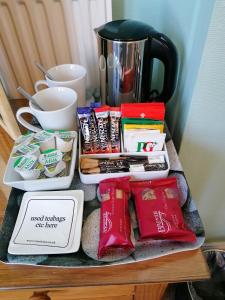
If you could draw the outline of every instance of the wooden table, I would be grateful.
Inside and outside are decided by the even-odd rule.
[[[150,260],[144,262],[134,263],[126,265],[79,269],[40,267],[8,265],[0,263],[0,299],[5,300],[25,300],[29,299],[38,300],[65,300],[80,299],[85,300],[89,299],[108,300],[132,300],[130,299],[140,300],[151,299],[149,300],[161,299],[168,284],[174,282],[192,281],[209,278],[209,274],[207,265],[200,250],[196,250],[162,257],[158,259]],[[3,141],[3,145],[0,149],[1,156],[6,163],[12,144],[2,132],[1,141]],[[0,193],[0,217],[3,213],[4,203],[6,199],[4,195]]]
[[[0,299],[9,300],[24,300],[28,299],[43,300],[62,300],[83,299],[116,300],[121,299],[130,300],[161,299],[168,284],[172,282],[192,281],[209,278],[208,268],[200,250],[196,250],[170,255],[157,259],[125,265],[91,268],[70,269],[66,268],[21,266],[0,264]]]

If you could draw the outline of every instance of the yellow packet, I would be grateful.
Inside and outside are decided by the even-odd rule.
[[[160,130],[160,133],[163,133],[164,127],[164,125],[162,124],[124,124],[124,128],[125,130],[130,129],[156,129]]]

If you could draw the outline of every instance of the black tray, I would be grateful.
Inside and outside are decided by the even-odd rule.
[[[166,142],[170,163],[170,171],[169,176],[176,176],[183,194],[181,206],[185,222],[190,229],[195,232],[197,239],[196,243],[183,243],[157,240],[157,241],[152,240],[144,243],[137,243],[135,252],[127,258],[122,260],[110,263],[97,261],[90,258],[84,253],[81,246],[78,253],[54,255],[12,255],[7,252],[8,246],[16,221],[24,191],[13,188],[10,194],[2,226],[0,232],[0,260],[4,263],[45,266],[66,267],[71,267],[75,268],[82,267],[93,267],[105,265],[111,265],[122,264],[152,259],[174,253],[197,249],[204,243],[205,237],[204,229],[198,211],[192,198],[179,160],[171,138]],[[84,190],[85,205],[84,206],[84,222],[89,214],[95,209],[100,207],[100,203],[97,199],[97,185],[85,185],[81,183],[77,172],[76,171],[70,189],[80,189]],[[136,227],[134,230],[135,235],[138,235],[138,230]]]

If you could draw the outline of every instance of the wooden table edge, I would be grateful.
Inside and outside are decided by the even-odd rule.
[[[102,267],[92,268],[66,268],[35,266],[11,265],[0,263],[0,290],[26,289],[35,288],[45,288],[82,287],[86,286],[127,285],[153,284],[160,283],[168,283],[203,280],[210,278],[209,270],[202,253],[200,249],[174,254],[150,260],[122,265]],[[165,274],[170,271],[170,267],[174,269],[174,274]],[[182,270],[182,264],[186,267]],[[185,265],[186,258],[188,266]]]

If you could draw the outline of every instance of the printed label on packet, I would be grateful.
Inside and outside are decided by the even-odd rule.
[[[30,156],[25,156],[20,158],[15,162],[14,167],[17,172],[18,172],[34,169],[37,163],[37,157],[32,155],[28,155]]]
[[[115,108],[110,108],[110,136],[112,151],[113,153],[117,153],[120,152],[120,126],[121,112],[119,107],[113,107]]]
[[[92,141],[92,136],[90,128],[91,109],[88,107],[78,107],[77,109],[77,113],[79,121],[82,137],[82,152],[85,154],[89,154],[94,153],[94,151]]]
[[[133,196],[134,196],[135,205],[139,226],[140,238],[143,239],[147,238],[154,239],[163,239],[184,242],[195,242],[196,238],[195,234],[185,224],[180,206],[180,194],[178,189],[176,177],[171,177],[169,178],[158,179],[147,181],[138,181],[130,183]]]
[[[60,150],[50,149],[52,150],[47,150],[42,153],[39,158],[39,162],[44,165],[56,164],[60,161],[62,161],[63,154],[62,153]]]
[[[48,132],[52,132],[53,133],[57,136],[62,139],[67,139],[65,140],[75,138],[76,134],[74,131],[59,130],[59,131],[48,130]]]
[[[38,151],[40,147],[38,145],[32,144],[28,145],[22,144],[18,146],[17,146],[16,150],[17,151],[12,154],[12,157],[16,157],[22,155],[30,154],[34,154]]]
[[[27,144],[33,139],[34,135],[34,133],[27,133],[29,134],[22,135],[17,138],[15,142],[15,145],[23,144],[23,143]]]
[[[43,130],[44,131],[41,131],[36,134],[35,135],[35,139],[39,141],[44,141],[49,139],[53,137],[54,136],[53,133]]]
[[[155,164],[164,163],[165,161],[164,156],[162,155],[158,156],[151,156],[153,157],[149,156],[148,157],[148,163],[151,164]]]
[[[144,172],[145,170],[144,165],[142,164],[137,164],[133,165],[130,165],[129,170],[131,172]]]
[[[109,106],[102,106],[102,107],[94,109],[98,127],[98,132],[100,141],[100,145],[101,153],[111,153],[111,143],[109,139],[109,118],[108,120],[109,112]]]
[[[154,133],[150,130],[142,130],[138,129],[140,130],[124,130],[124,145],[127,152],[144,152],[161,151],[163,147],[163,145],[165,141],[166,134],[162,133]]]
[[[66,163],[63,161],[59,161],[59,162],[55,164],[53,163],[54,164],[49,164],[45,166],[45,175],[48,177],[54,177],[60,173],[64,170],[65,170],[66,166]]]
[[[95,117],[94,111],[91,112],[90,121],[90,129],[92,138],[92,142],[95,154],[96,153],[100,152],[100,142],[97,126],[96,122]]]
[[[29,146],[25,145],[21,144],[23,145],[21,145],[17,148],[17,152],[18,152],[22,154],[26,154],[30,152],[31,150],[31,148]]]
[[[138,142],[137,148],[137,152],[149,152],[154,151],[155,147],[156,149],[157,143],[156,141],[149,141],[147,142]]]
[[[100,216],[100,236],[98,248],[98,257],[100,258],[111,253],[126,253],[128,254],[134,251],[134,245],[131,239],[131,225],[128,202],[130,192],[129,177],[123,177],[121,178],[107,179],[100,182],[99,188],[101,197],[103,199],[101,207]]]

